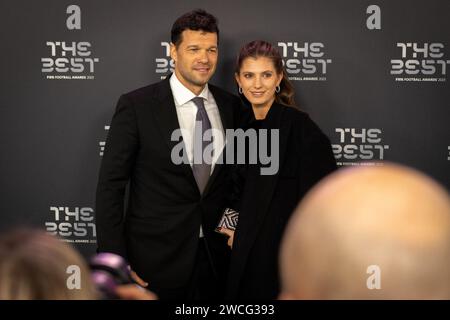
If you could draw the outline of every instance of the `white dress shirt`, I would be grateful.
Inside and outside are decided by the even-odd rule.
[[[170,84],[174,99],[179,124],[186,149],[186,152],[191,168],[193,163],[193,141],[197,108],[196,104],[191,100],[197,96],[182,84],[176,76],[174,72],[170,79]],[[224,146],[224,140],[225,136],[219,111],[217,105],[213,96],[209,90],[207,83],[198,97],[204,98],[204,105],[213,130],[213,145],[214,151],[211,166],[211,170],[210,174],[213,172],[215,164],[221,153]]]
[[[178,120],[186,150],[187,157],[192,168],[193,163],[194,145],[193,141],[196,116],[198,108],[192,100],[196,95],[182,84],[176,76],[174,72],[169,81],[175,104]],[[210,176],[212,174],[215,164],[221,153],[225,143],[224,142],[225,136],[218,108],[214,98],[208,88],[208,84],[206,84],[203,90],[198,96],[204,98],[204,106],[211,124],[214,150],[212,159]],[[202,227],[201,225],[200,229],[199,237],[204,237]]]

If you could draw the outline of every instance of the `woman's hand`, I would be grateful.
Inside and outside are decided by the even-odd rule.
[[[233,247],[234,235],[235,231],[227,228],[221,227],[219,230],[219,232],[223,234],[228,236],[228,240],[227,243],[230,247],[231,248]]]

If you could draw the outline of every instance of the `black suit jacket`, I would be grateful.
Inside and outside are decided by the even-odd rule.
[[[110,126],[99,176],[96,203],[96,217],[98,248],[99,252],[113,252],[124,256],[139,276],[149,283],[152,290],[178,288],[186,285],[191,274],[198,245],[200,224],[201,225],[217,272],[221,277],[226,270],[229,254],[225,237],[214,232],[231,186],[227,167],[217,163],[202,196],[199,191],[189,164],[174,165],[171,159],[171,150],[179,141],[171,141],[171,133],[179,127],[177,115],[168,77],[166,80],[125,94],[120,97]],[[212,85],[208,86],[216,101],[224,129],[233,128],[237,121],[239,104],[238,98]],[[124,211],[124,201],[125,189],[129,181],[129,194],[127,206]]]
[[[260,129],[279,129],[279,148],[280,166],[276,175],[260,175],[260,165],[248,165],[244,173],[245,177],[238,180],[245,181],[244,186],[236,186],[242,190],[239,202],[236,207],[240,213],[233,245],[227,289],[227,297],[233,299],[276,299],[279,289],[279,280],[278,259],[280,242],[287,223],[293,211],[306,192],[316,183],[325,176],[337,168],[329,140],[307,114],[294,108],[274,103],[271,107]]]

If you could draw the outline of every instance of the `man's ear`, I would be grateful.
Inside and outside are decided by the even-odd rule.
[[[171,58],[175,61],[176,64],[177,58],[177,49],[174,43],[171,42],[170,45],[170,54]]]

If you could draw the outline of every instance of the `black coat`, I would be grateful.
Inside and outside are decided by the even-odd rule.
[[[280,242],[286,225],[292,213],[301,199],[310,188],[323,177],[337,168],[329,140],[307,114],[294,108],[274,103],[271,107],[262,125],[261,129],[279,129],[279,146],[280,165],[277,175],[260,175],[260,165],[247,166],[245,172],[244,185],[238,186],[242,191],[237,209],[240,213],[233,246],[227,290],[227,297],[233,299],[275,299],[279,292],[278,258]]]
[[[166,80],[134,91],[121,96],[111,123],[99,176],[96,203],[96,218],[98,247],[98,251],[118,253],[128,259],[133,270],[147,282],[152,290],[157,291],[181,287],[186,285],[192,272],[198,245],[200,224],[201,225],[218,275],[223,275],[226,271],[230,251],[226,244],[226,238],[214,231],[219,219],[231,187],[227,166],[217,163],[202,196],[199,191],[190,164],[175,165],[171,160],[171,150],[178,142],[171,141],[171,133],[179,127],[174,101],[168,77]],[[234,128],[240,103],[238,98],[212,85],[208,85],[218,106],[223,128]],[[125,189],[129,181],[129,198],[126,210],[124,210],[124,201]]]

